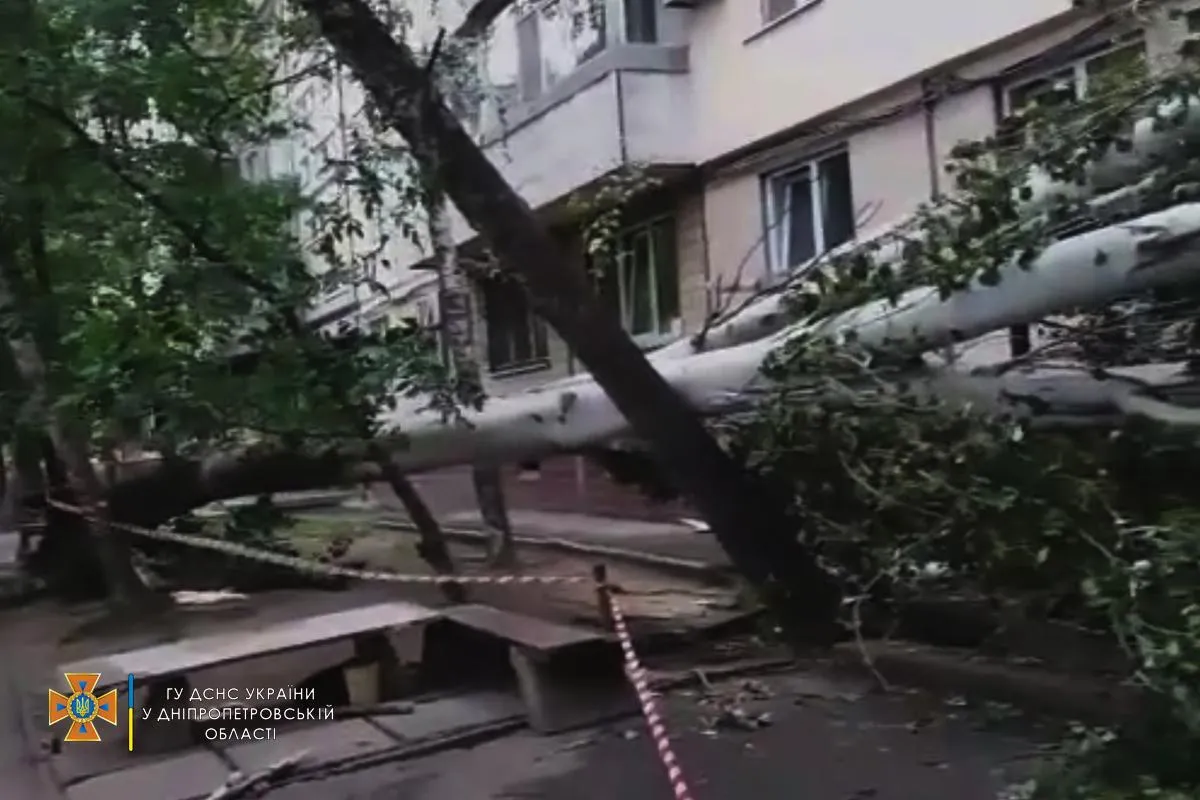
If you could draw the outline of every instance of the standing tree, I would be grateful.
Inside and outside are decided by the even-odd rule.
[[[262,453],[290,453],[299,461],[237,493],[248,495],[352,478],[345,459],[321,455],[350,447],[356,465],[371,460],[376,414],[402,393],[431,390],[439,408],[455,405],[430,340],[414,328],[331,340],[305,329],[298,316],[320,289],[306,265],[290,221],[305,213],[336,236],[338,220],[289,180],[252,183],[242,177],[236,155],[302,125],[273,102],[273,89],[304,74],[279,77],[275,66],[295,40],[278,23],[237,0],[195,0],[150,6],[134,0],[63,5],[27,0],[0,10],[0,162],[4,217],[0,233],[0,303],[6,334],[0,369],[5,406],[20,411],[5,432],[28,490],[44,480],[54,499],[85,507],[89,521],[51,507],[47,546],[76,585],[102,584],[114,601],[132,607],[144,592],[131,566],[125,538],[108,519],[162,521],[153,506],[177,515],[188,509],[163,495],[117,497],[92,461],[118,437],[161,451],[165,471],[193,485],[183,493],[212,498],[214,473],[198,474],[187,460],[195,453],[236,442]]]

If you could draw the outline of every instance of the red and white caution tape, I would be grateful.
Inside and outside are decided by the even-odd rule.
[[[648,674],[636,654],[625,616],[610,588],[599,576],[532,576],[512,575],[490,576],[463,576],[417,575],[350,568],[311,559],[263,550],[232,542],[163,530],[153,530],[123,523],[111,522],[112,527],[143,537],[232,555],[310,573],[361,580],[424,584],[445,584],[449,583],[502,585],[569,584],[597,581],[611,615],[613,627],[623,653],[626,673],[635,691],[641,711],[670,783],[676,800],[694,800],[674,752],[655,696],[650,687]],[[46,498],[49,505],[92,521],[96,519],[87,509]]]
[[[606,586],[601,588],[605,594],[611,614],[613,626],[623,652],[626,672],[635,692],[650,734],[673,791],[676,800],[693,800],[692,794],[671,744],[663,718],[660,713],[657,700],[650,686],[648,673],[641,663],[636,653],[625,617],[612,592]]]
[[[218,552],[313,574],[359,580],[417,584],[523,585],[576,584],[591,581],[590,576],[503,575],[434,575],[404,574],[386,571],[356,569],[302,557],[269,551],[223,540],[163,530],[153,530],[123,523],[111,522],[112,527],[143,537]],[[47,498],[47,503],[55,508],[91,520],[96,520],[86,509]]]

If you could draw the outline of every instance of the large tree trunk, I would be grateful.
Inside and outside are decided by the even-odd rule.
[[[583,272],[572,267],[522,198],[514,191],[454,117],[409,48],[395,40],[363,0],[293,0],[315,18],[326,38],[359,78],[388,124],[407,140],[423,169],[432,171],[442,189],[476,230],[484,235],[505,267],[523,280],[535,310],[561,335],[643,440],[653,447],[680,487],[707,520],[734,564],[753,584],[771,593],[792,633],[824,638],[833,635],[840,593],[834,581],[801,544],[795,524],[783,511],[783,504],[721,449],[695,412],[675,393],[626,333],[615,315],[595,296]]]
[[[45,484],[38,441],[26,431],[17,430],[12,446],[13,478],[6,501],[6,511],[12,515],[13,523],[20,535],[20,551],[24,561],[31,553],[35,535],[45,533],[45,512],[37,516],[32,503],[37,502],[39,509],[44,502]],[[10,352],[5,348],[6,356]]]
[[[75,424],[53,403],[48,390],[46,365],[35,337],[18,317],[9,320],[7,344],[15,363],[17,374],[29,393],[22,416],[43,426],[55,452],[64,462],[73,500],[91,513],[86,522],[111,604],[121,612],[146,609],[149,592],[134,570],[127,538],[110,527],[104,487],[92,464],[86,438],[80,435]],[[21,308],[14,286],[17,276],[11,260],[4,258],[0,266],[0,308],[11,309]]]
[[[481,388],[481,372],[472,352],[474,343],[471,292],[468,280],[458,264],[457,251],[450,222],[449,205],[440,191],[432,189],[428,192],[427,207],[430,234],[438,271],[438,297],[440,340],[443,361],[459,380],[471,382]],[[485,531],[488,536],[488,557],[492,567],[510,566],[516,561],[512,530],[507,511],[500,468],[493,462],[476,462],[472,467],[472,482]]]

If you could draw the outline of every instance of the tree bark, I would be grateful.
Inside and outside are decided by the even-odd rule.
[[[92,514],[87,524],[107,589],[109,602],[121,612],[145,608],[149,592],[134,570],[127,538],[109,526],[109,512],[104,499],[104,487],[92,464],[87,443],[64,413],[53,405],[48,389],[46,365],[37,341],[22,320],[11,319],[7,341],[19,377],[29,392],[23,417],[41,425],[57,453],[63,460],[75,500]],[[0,265],[0,308],[13,310],[21,307],[15,287],[15,268],[10,259],[4,259]]]
[[[365,450],[357,447],[333,448],[317,452],[301,452],[268,448],[251,447],[214,453],[202,458],[190,459],[176,458],[145,461],[139,464],[126,464],[121,480],[107,490],[108,505],[114,521],[151,528],[206,504],[230,498],[322,489],[337,486],[350,486],[366,481],[382,480],[380,468],[368,460]]]
[[[457,249],[450,223],[449,205],[442,193],[434,187],[427,192],[427,211],[429,218],[429,230],[438,271],[439,339],[443,361],[459,380],[472,383],[482,391],[482,378],[478,363],[471,352],[474,344],[471,292],[468,280],[458,264]],[[488,556],[491,567],[511,566],[516,562],[512,529],[508,515],[500,469],[494,462],[477,462],[472,465],[472,483],[485,532],[488,537]]]
[[[657,373],[611,311],[596,298],[583,272],[572,268],[525,201],[509,185],[452,114],[409,48],[395,40],[364,0],[292,0],[316,20],[328,41],[361,81],[387,123],[409,143],[422,168],[428,170],[474,228],[484,235],[506,268],[523,280],[534,308],[565,340],[637,432],[658,454],[682,490],[702,513],[735,566],[753,583],[775,599],[783,622],[793,634],[815,639],[833,636],[840,593],[835,583],[800,542],[795,522],[787,517],[779,500],[723,451],[694,412]]]

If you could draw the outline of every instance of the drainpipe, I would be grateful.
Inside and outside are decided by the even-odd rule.
[[[717,289],[712,283],[712,265],[709,244],[709,232],[707,222],[707,197],[705,176],[701,175],[699,181],[700,207],[700,232],[702,251],[702,262],[705,292],[705,319],[702,325],[707,325],[713,314],[720,308],[721,298],[717,296]]]
[[[623,72],[619,69],[614,72],[615,94],[617,118],[619,155],[621,167],[628,165],[628,149],[626,119],[624,104],[623,79]]]
[[[931,199],[937,199],[941,193],[940,182],[940,173],[936,135],[936,110],[940,96],[939,92],[927,77],[921,83],[924,131]]]
[[[941,184],[936,133],[936,111],[941,92],[930,79],[926,78],[921,81],[922,105],[922,112],[927,161],[927,168],[930,186],[930,199],[936,201],[941,194]],[[943,351],[943,357],[951,364],[956,361],[957,355],[953,344],[947,344]]]
[[[1030,325],[1015,325],[1008,328],[1008,336],[1010,357],[1016,358],[1028,354],[1032,348],[1032,330]],[[995,126],[998,129],[1005,115],[1005,107],[1003,89],[996,84],[993,88],[993,111]]]

